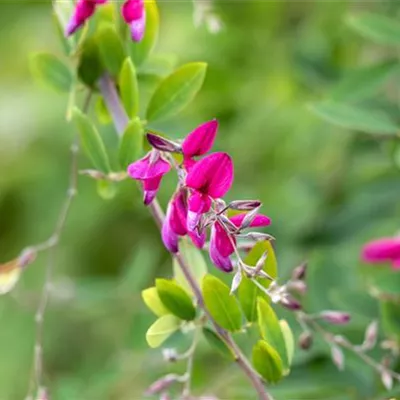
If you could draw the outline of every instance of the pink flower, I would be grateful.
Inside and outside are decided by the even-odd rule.
[[[131,36],[134,41],[138,42],[142,40],[144,36],[145,31],[146,17],[146,13],[143,0],[127,0],[122,7],[122,15],[126,23],[130,25]]]
[[[393,269],[400,269],[400,237],[390,237],[386,238],[383,238],[369,242],[363,247],[362,254],[362,258],[365,262],[374,264],[375,263],[391,262]]]
[[[227,153],[217,152],[209,155],[197,162],[190,170],[186,178],[186,186],[192,190],[188,202],[188,210],[187,225],[188,231],[193,232],[197,226],[203,214],[209,211],[212,199],[222,198],[228,192],[233,182],[233,163],[230,157]]]
[[[153,150],[143,158],[129,165],[127,171],[131,178],[142,181],[144,192],[144,204],[147,205],[151,203],[155,197],[160,185],[162,178],[171,168],[170,164],[162,158],[161,154],[157,150]]]
[[[209,251],[212,262],[220,269],[226,272],[231,272],[233,268],[230,257],[234,252],[234,247],[236,244],[235,234],[228,234],[220,222],[216,221],[211,228],[210,249]],[[264,227],[270,225],[271,221],[269,217],[259,214],[257,214],[251,222],[249,227]],[[239,214],[228,219],[239,229],[246,215],[247,214]]]
[[[66,27],[65,32],[65,36],[70,36],[86,22],[93,14],[97,5],[103,3],[101,2],[85,0],[78,0],[77,4],[76,4],[74,12]]]
[[[178,240],[179,236],[184,236],[188,234],[191,238],[193,242],[198,248],[203,248],[205,241],[205,232],[200,235],[195,232],[187,232],[187,193],[185,189],[180,189],[174,196],[169,203],[167,209],[166,217],[163,224],[162,231],[162,239],[166,248],[173,253],[178,253]]]

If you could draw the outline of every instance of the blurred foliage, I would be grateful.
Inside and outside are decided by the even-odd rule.
[[[176,55],[180,63],[202,61],[209,63],[204,86],[197,98],[179,118],[151,126],[174,137],[183,136],[201,122],[216,117],[221,123],[215,149],[227,151],[234,157],[236,175],[231,198],[259,198],[273,223],[269,232],[275,236],[280,276],[286,278],[291,268],[306,258],[310,264],[308,306],[311,311],[327,308],[343,308],[353,313],[354,319],[345,333],[361,343],[365,326],[380,313],[378,304],[366,294],[365,270],[372,267],[360,266],[359,249],[367,239],[393,234],[398,228],[400,188],[398,172],[392,167],[389,143],[329,125],[308,112],[306,104],[324,99],[349,72],[398,57],[393,50],[362,40],[345,22],[349,15],[366,10],[399,17],[400,5],[397,1],[265,1],[221,1],[214,5],[225,26],[221,33],[212,36],[205,28],[193,28],[192,3],[160,1],[161,26],[159,51]],[[106,202],[97,196],[95,182],[85,177],[79,177],[79,195],[74,203],[59,249],[51,300],[45,325],[45,351],[46,379],[54,400],[140,400],[145,387],[170,368],[161,362],[160,351],[147,349],[145,333],[154,319],[141,300],[139,291],[153,285],[155,276],[171,277],[171,261],[162,246],[156,227],[141,203],[141,195],[131,182],[123,182],[115,199]],[[57,95],[33,84],[29,70],[29,53],[52,52],[64,57],[54,31],[50,2],[2,2],[0,17],[1,42],[0,93],[0,262],[12,259],[24,246],[46,239],[52,230],[68,184],[69,146],[73,137],[73,126],[65,123],[65,111],[69,96]],[[14,292],[0,299],[0,400],[21,400],[26,393],[33,355],[34,313],[42,284],[46,257],[42,256],[26,271]],[[347,354],[346,372],[338,372],[329,359],[329,348],[319,343],[308,353],[296,352],[291,375],[272,390],[278,399],[384,399],[379,379],[369,368]],[[231,362],[217,355],[204,340],[197,353],[194,374],[195,393],[214,393],[225,399],[253,399],[253,392]],[[398,124],[398,71],[391,74],[374,94],[364,97],[363,103],[386,111]],[[107,146],[116,148],[113,127],[106,124],[101,133]],[[173,180],[170,176],[163,185],[160,195],[161,203],[166,203],[173,187]],[[189,345],[187,337],[180,335],[168,341],[168,345],[184,349]],[[154,68],[165,68],[175,63],[173,57],[160,60]],[[138,71],[150,88],[154,86],[155,76]],[[80,167],[87,168],[87,162],[82,155]],[[146,97],[146,85],[141,85],[142,96]]]

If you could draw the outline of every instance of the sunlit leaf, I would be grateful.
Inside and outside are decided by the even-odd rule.
[[[153,348],[157,348],[174,333],[179,329],[180,325],[180,320],[172,315],[164,315],[154,322],[148,330],[146,334],[146,340],[149,346]]]
[[[292,363],[295,349],[295,343],[293,333],[289,325],[286,320],[280,320],[279,322],[280,326],[284,339],[286,347],[287,359],[288,363],[288,367],[290,367]]]
[[[112,122],[112,118],[110,114],[104,101],[103,97],[99,96],[97,100],[96,99],[95,109],[97,118],[101,124],[109,124]]]
[[[160,83],[152,97],[148,106],[146,116],[149,121],[153,121],[170,117],[176,114],[186,107],[194,98],[201,87],[205,78],[207,64],[198,62],[199,63],[190,63],[183,66],[178,69],[166,78]]]
[[[153,313],[159,317],[160,317],[164,315],[170,314],[170,312],[164,305],[160,299],[158,292],[156,287],[151,287],[142,291],[142,297],[146,305]]]
[[[122,66],[119,76],[119,86],[121,98],[123,104],[127,115],[131,118],[137,115],[139,111],[139,93],[136,72],[135,68],[130,58],[126,58]]]
[[[275,349],[269,344],[265,341],[261,340],[253,347],[252,357],[252,361],[253,365],[256,370],[267,382],[271,383],[275,383],[279,381],[283,375],[283,368],[281,359],[279,355]]]

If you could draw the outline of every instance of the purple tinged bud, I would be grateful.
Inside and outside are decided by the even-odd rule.
[[[175,349],[171,348],[166,348],[165,350],[164,348],[162,352],[164,360],[168,362],[176,362],[178,359],[178,355]]]
[[[168,393],[165,392],[161,394],[159,400],[171,400],[171,398]]]
[[[239,287],[242,280],[242,274],[240,270],[237,272],[236,272],[233,278],[231,286],[230,294],[233,294],[238,288]]]
[[[37,400],[50,400],[47,389],[43,387],[41,387],[40,389],[39,387],[38,393],[36,399]]]
[[[165,376],[156,381],[150,385],[145,392],[145,395],[151,395],[158,394],[165,391],[167,389],[173,384],[177,382],[179,382],[178,376],[174,374],[169,374]]]
[[[387,369],[383,369],[381,375],[381,379],[384,386],[387,390],[391,390],[393,386],[393,378],[389,371]]]
[[[294,269],[292,273],[291,279],[295,281],[296,280],[304,280],[306,276],[307,264],[308,263],[303,263]]]
[[[256,217],[258,213],[260,207],[256,207],[247,213],[244,217],[242,222],[240,226],[240,229],[245,229],[251,226],[253,221]]]
[[[177,143],[160,136],[156,135],[152,133],[147,133],[146,137],[150,145],[154,148],[160,151],[175,153],[181,152],[181,146]]]
[[[297,311],[302,309],[302,307],[299,301],[298,301],[293,297],[287,294],[282,298],[280,299],[279,303],[286,308],[292,311]]]
[[[333,345],[332,344],[331,350],[331,354],[332,360],[333,362],[340,371],[343,371],[345,366],[345,360],[343,351],[337,346]]]
[[[370,323],[366,329],[365,334],[364,341],[361,347],[365,350],[370,350],[375,347],[377,341],[378,333],[378,322],[375,320]]]
[[[288,289],[293,292],[297,293],[301,295],[305,295],[307,291],[307,286],[305,282],[301,280],[295,280],[297,281],[292,281],[287,284]]]
[[[260,207],[262,203],[260,201],[256,200],[239,200],[237,201],[233,201],[229,203],[228,207],[233,210],[244,211],[250,211]]]
[[[33,248],[27,248],[23,250],[18,259],[18,264],[20,268],[23,268],[35,261],[37,255],[37,251]]]
[[[335,311],[327,310],[325,311],[324,311],[319,314],[319,318],[320,318],[329,323],[337,325],[347,324],[350,320],[350,314],[343,312],[339,311]]]
[[[309,331],[305,331],[300,335],[298,343],[300,348],[304,350],[306,350],[310,349],[313,343],[313,337],[311,332]]]

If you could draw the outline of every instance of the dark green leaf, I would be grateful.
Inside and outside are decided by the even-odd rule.
[[[149,346],[153,348],[157,348],[174,333],[179,329],[180,325],[180,320],[172,315],[164,315],[154,322],[148,330],[146,334],[146,339]]]
[[[108,157],[105,149],[104,144],[100,136],[95,127],[86,115],[85,115],[76,108],[73,111],[73,120],[77,127],[79,135],[81,140],[82,146],[86,154],[91,160],[93,164],[96,169],[106,173],[110,172],[110,167]]]
[[[225,343],[220,337],[219,335],[210,329],[206,327],[204,327],[202,331],[205,338],[210,345],[211,346],[215,349],[223,356],[228,359],[233,360],[234,360],[234,354],[232,351]]]
[[[143,126],[139,118],[137,117],[129,122],[121,139],[119,150],[119,160],[121,167],[125,169],[131,163],[139,158],[143,150],[143,139],[144,137]]]
[[[156,279],[156,287],[160,298],[162,302],[169,311],[178,317],[184,320],[193,320],[196,315],[196,310],[193,305],[193,303],[186,291],[173,281],[168,280],[164,279]]]
[[[163,316],[164,315],[170,314],[170,311],[165,307],[160,298],[156,287],[151,287],[142,291],[142,297],[146,305],[153,313],[159,317]]]
[[[139,111],[139,93],[136,72],[135,68],[130,58],[126,58],[122,66],[119,77],[119,86],[121,98],[127,115],[131,118],[137,115]]]
[[[217,278],[211,275],[207,275],[203,278],[202,289],[205,305],[207,309],[215,321],[222,327],[231,332],[240,331],[242,324],[242,315],[236,298],[232,295],[230,295],[230,288]]]
[[[73,82],[73,75],[69,68],[58,58],[54,55],[49,53],[38,53],[33,56],[31,62],[32,72],[35,78],[46,86],[58,92],[67,93],[71,90]]]
[[[147,111],[147,120],[152,121],[169,117],[175,115],[188,105],[192,101],[202,85],[205,78],[207,64],[198,62],[200,63],[190,63],[183,66],[178,69],[161,82],[150,100]]]
[[[267,382],[272,383],[276,383],[281,379],[283,375],[283,371],[282,362],[277,351],[266,342],[261,340],[253,347],[252,360],[253,365],[256,370]]]
[[[387,134],[396,135],[399,131],[398,127],[387,115],[382,112],[369,110],[338,103],[329,102],[311,104],[309,109],[315,114],[326,121],[346,129],[355,130],[367,133],[376,134]]]
[[[89,86],[89,87],[94,88],[98,80],[104,71],[104,67],[101,59],[98,46],[96,40],[92,37],[85,40],[82,46],[82,50],[80,54],[79,62],[78,67],[78,75],[82,82]]]

